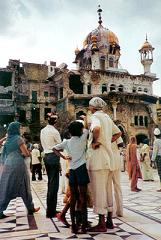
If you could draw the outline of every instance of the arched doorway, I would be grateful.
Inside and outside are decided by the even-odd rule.
[[[136,134],[137,145],[140,145],[138,144],[143,143],[144,139],[148,138],[148,136],[144,134],[138,134],[137,136]]]

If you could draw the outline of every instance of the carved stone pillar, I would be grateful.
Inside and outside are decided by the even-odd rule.
[[[85,83],[84,82],[83,89],[83,94],[87,94],[88,92],[87,88],[87,84]]]
[[[116,121],[117,119],[117,110],[116,112],[117,108],[118,101],[114,100],[112,100],[111,104],[112,102],[113,114],[113,120]]]

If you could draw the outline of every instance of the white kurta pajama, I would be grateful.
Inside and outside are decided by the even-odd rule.
[[[106,214],[108,208],[108,211],[112,211],[113,202],[111,193],[112,191],[112,184],[109,180],[109,174],[111,170],[112,172],[114,168],[113,161],[113,154],[111,144],[112,136],[120,132],[119,128],[115,125],[109,116],[102,111],[96,111],[91,118],[91,128],[88,146],[87,157],[87,168],[89,172],[91,192],[92,193],[94,212],[98,214]],[[92,149],[92,141],[93,139],[92,132],[95,127],[100,127],[100,134],[98,140],[99,143],[102,143],[98,149]]]
[[[116,209],[114,209],[114,210],[118,216],[123,216],[123,204],[122,193],[120,181],[121,162],[120,151],[118,148],[118,144],[123,142],[122,138],[121,137],[116,140],[116,141],[112,143],[113,158],[114,164],[113,163],[114,170],[110,172],[110,176],[109,177],[113,184],[114,190],[115,201],[114,204]],[[112,188],[108,189],[111,190],[111,189]],[[110,196],[112,193],[111,191],[111,193]]]

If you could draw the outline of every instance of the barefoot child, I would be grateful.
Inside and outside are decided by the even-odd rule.
[[[86,145],[88,133],[88,130],[84,128],[83,124],[81,122],[75,121],[70,124],[68,128],[71,135],[71,139],[66,140],[63,142],[54,146],[53,151],[66,160],[69,160],[69,183],[71,195],[70,200],[70,213],[72,225],[72,230],[73,234],[78,232],[78,227],[76,224],[76,203],[79,203],[80,208],[82,217],[82,224],[81,229],[82,233],[86,233],[87,223],[87,185],[89,182],[89,178],[86,166]],[[59,152],[65,149],[68,153],[69,155],[70,156],[66,157]]]

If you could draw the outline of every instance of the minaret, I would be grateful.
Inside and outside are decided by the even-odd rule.
[[[144,74],[151,74],[151,65],[153,62],[153,52],[154,48],[152,46],[148,41],[147,37],[147,33],[146,35],[146,40],[145,42],[139,51],[141,56],[141,63],[143,64],[144,70]]]

